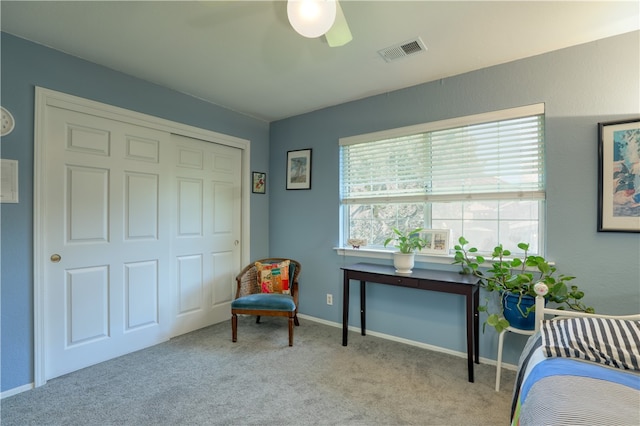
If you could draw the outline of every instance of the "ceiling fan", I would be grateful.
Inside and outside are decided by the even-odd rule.
[[[287,7],[287,13],[290,23],[296,32],[305,37],[312,38],[316,38],[324,35],[329,46],[334,47],[343,46],[353,39],[341,7],[337,0],[288,0]]]

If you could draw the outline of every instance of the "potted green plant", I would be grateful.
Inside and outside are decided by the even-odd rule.
[[[419,235],[423,228],[418,228],[402,233],[398,228],[393,228],[394,236],[387,238],[384,243],[385,247],[394,240],[394,247],[398,248],[399,252],[394,252],[394,265],[397,273],[411,273],[415,260],[415,251],[423,248],[427,246],[427,241]]]
[[[579,311],[593,313],[594,309],[583,304],[584,293],[574,284],[569,284],[575,277],[556,273],[556,267],[552,265],[542,256],[528,255],[530,244],[520,243],[516,246],[523,251],[522,257],[512,257],[512,253],[500,244],[494,248],[491,256],[492,262],[484,271],[481,269],[486,260],[483,256],[477,254],[478,250],[474,247],[466,247],[469,243],[464,237],[460,237],[455,248],[454,264],[461,264],[462,273],[476,275],[480,280],[480,285],[490,292],[498,292],[500,301],[493,312],[488,302],[478,308],[489,315],[482,330],[488,324],[500,332],[510,325],[519,328],[534,329],[535,293],[534,287],[539,281],[547,285],[548,291],[545,297],[546,301],[559,304],[558,309],[568,308]]]

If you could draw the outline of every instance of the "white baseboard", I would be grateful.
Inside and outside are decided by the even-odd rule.
[[[30,390],[34,388],[34,384],[32,383],[28,383],[30,384],[23,385],[0,393],[0,399],[2,399],[24,392]]]
[[[441,347],[427,344],[382,333],[374,331],[366,330],[367,335],[378,337],[388,340],[422,348],[436,352],[444,353],[467,359],[467,353],[456,351]],[[339,323],[322,319],[299,313],[298,317],[330,326],[342,329],[342,323]],[[503,362],[501,367],[504,369],[516,371],[517,367],[516,365]],[[492,365],[496,366],[496,360],[480,357],[480,361],[484,364]],[[360,327],[353,326],[349,326],[348,330],[360,333]]]

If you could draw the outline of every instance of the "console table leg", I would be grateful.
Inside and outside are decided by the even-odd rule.
[[[475,326],[474,313],[473,292],[466,294],[466,307],[467,313],[466,317],[467,319],[466,323],[467,333],[467,352],[468,374],[468,382],[474,382],[474,355],[475,339],[474,332]]]
[[[361,307],[360,311],[361,321],[361,335],[364,336],[366,335],[366,317],[365,310],[366,308],[365,281],[361,281],[360,284],[360,297]]]
[[[475,363],[479,365],[479,320],[479,313],[478,309],[479,305],[479,296],[480,292],[479,288],[476,288],[473,299],[474,329],[474,345]]]
[[[349,281],[348,272],[344,270],[343,279],[343,328],[342,345],[347,346],[348,331],[349,301]]]

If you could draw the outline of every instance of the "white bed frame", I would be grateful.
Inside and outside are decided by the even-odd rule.
[[[606,318],[614,319],[635,320],[635,321],[640,320],[640,313],[628,315],[613,315],[589,314],[584,312],[568,310],[563,310],[548,308],[545,305],[544,295],[546,294],[546,285],[544,285],[545,293],[540,292],[536,297],[535,306],[535,331],[539,331],[541,325],[541,321],[545,319],[545,315],[554,315],[556,320],[561,317],[583,317]]]
[[[548,291],[548,287],[543,283],[537,283],[535,287],[537,294],[535,302],[535,330],[523,330],[512,327],[508,327],[499,333],[497,358],[496,363],[496,373],[495,390],[497,393],[500,389],[502,360],[503,343],[506,332],[512,332],[524,335],[532,335],[540,330],[541,324],[546,315],[551,315],[555,317],[548,319],[557,319],[571,317],[588,317],[618,319],[640,321],[640,313],[628,315],[613,315],[591,314],[579,311],[554,309],[546,307],[544,296]]]
[[[533,334],[541,329],[543,319],[552,320],[563,318],[594,318],[617,319],[635,321],[640,321],[640,313],[628,315],[613,315],[591,314],[577,311],[554,309],[545,307],[545,301],[544,296],[547,292],[547,286],[541,283],[537,283],[535,289],[537,295],[535,303],[535,330],[530,332]],[[539,424],[589,424],[586,420],[588,416],[582,417],[576,413],[576,417],[570,416],[569,418],[569,413],[555,413],[558,418],[557,422],[551,421],[547,418],[540,420]],[[529,410],[528,415],[529,421],[531,416],[537,416],[539,414],[547,414],[554,412],[554,410],[549,411],[539,407],[534,407]],[[622,416],[611,424],[626,424],[625,420],[619,421],[626,417]],[[566,385],[563,390],[559,390],[559,395],[568,395]],[[576,423],[562,423],[570,419]],[[637,400],[636,398],[635,410],[637,410]],[[636,425],[637,420],[633,420],[632,423]],[[567,399],[562,399],[563,403],[566,403]],[[518,421],[522,420],[522,417],[518,417]],[[633,412],[633,406],[629,412]],[[553,314],[554,318],[549,317]],[[542,413],[541,410],[546,410]]]

